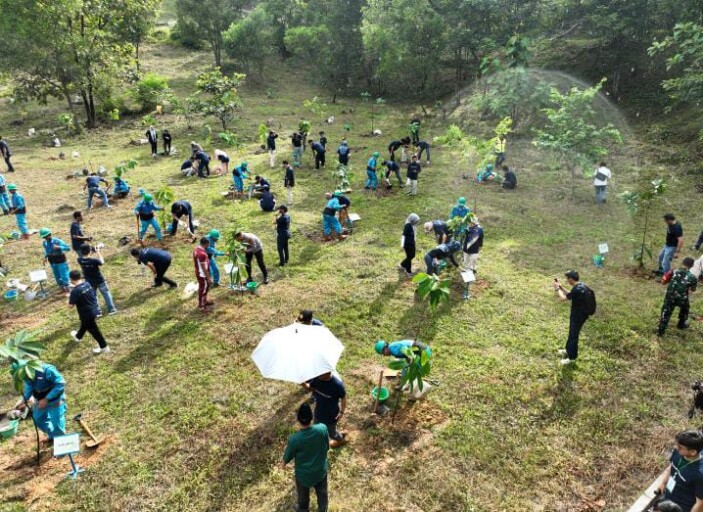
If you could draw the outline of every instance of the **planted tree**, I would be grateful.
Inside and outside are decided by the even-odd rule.
[[[642,217],[642,236],[639,240],[638,246],[631,257],[635,261],[640,269],[644,267],[644,263],[645,257],[651,260],[653,255],[648,243],[649,223],[650,214],[653,207],[665,193],[667,186],[664,179],[660,178],[652,181],[638,191],[626,191],[618,195],[625,204],[630,214],[635,218]]]
[[[419,273],[413,277],[413,282],[417,284],[417,292],[421,299],[427,299],[433,311],[441,302],[448,302],[449,298],[449,289],[451,285],[451,280],[446,278],[442,278],[436,274]]]
[[[402,351],[405,358],[393,360],[389,363],[389,368],[400,372],[400,385],[402,389],[407,385],[412,393],[416,385],[421,392],[424,387],[423,378],[430,375],[432,363],[432,358],[430,353],[426,350],[421,350],[418,355],[413,351],[411,347],[403,347]]]
[[[173,201],[175,197],[173,189],[167,186],[164,186],[153,194],[155,203],[163,207],[163,210],[159,211],[159,220],[161,225],[165,228],[170,218],[170,205]]]
[[[245,75],[236,73],[231,76],[223,75],[219,67],[212,71],[201,73],[196,80],[196,89],[199,96],[195,101],[199,110],[202,115],[215,117],[220,121],[223,131],[227,131],[227,125],[233,121],[236,113],[243,105],[237,89],[244,82]]]
[[[232,268],[229,275],[230,279],[230,288],[236,291],[241,291],[245,289],[243,285],[244,280],[243,271],[246,262],[245,255],[245,247],[236,237],[237,230],[231,230],[228,234],[225,240],[225,249],[228,255]]]
[[[131,159],[131,160],[124,162],[120,162],[115,168],[115,175],[120,178],[124,178],[128,171],[132,170],[137,167],[138,163],[136,160]]]
[[[370,117],[371,129],[370,133],[373,134],[375,127],[375,116],[378,109],[383,106],[387,102],[381,97],[377,97],[373,102],[371,99],[371,94],[368,92],[362,92],[361,97],[364,104],[370,104]]]
[[[336,181],[335,190],[343,191],[347,191],[350,189],[351,175],[349,171],[349,166],[339,163],[336,171],[333,171]]]
[[[305,108],[307,108],[315,115],[319,116],[322,125],[326,120],[326,116],[328,105],[322,101],[316,96],[309,100],[305,100],[303,104]]]

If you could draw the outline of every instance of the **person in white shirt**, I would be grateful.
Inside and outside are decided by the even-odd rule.
[[[598,168],[596,169],[594,177],[594,184],[597,204],[606,203],[607,187],[608,181],[612,176],[611,170],[607,167],[605,162],[601,162]]]

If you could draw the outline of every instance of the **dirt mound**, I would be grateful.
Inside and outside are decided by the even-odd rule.
[[[71,213],[77,210],[78,208],[72,205],[64,204],[63,204],[59,206],[54,210],[58,213]]]

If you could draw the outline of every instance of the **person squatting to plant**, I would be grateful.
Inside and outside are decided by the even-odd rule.
[[[452,239],[453,233],[447,224],[447,223],[441,220],[427,221],[423,226],[426,234],[434,233],[436,235],[438,244],[443,244],[447,243]]]
[[[248,178],[248,165],[246,161],[244,161],[238,166],[234,168],[232,172],[232,176],[234,184],[234,189],[236,194],[242,195],[244,186],[243,180]]]
[[[100,182],[105,183],[106,189],[110,186],[109,182],[105,179],[97,175],[97,173],[93,172],[86,178],[86,182],[83,187],[83,192],[87,189],[88,193],[87,204],[87,208],[89,211],[92,207],[93,196],[98,195],[102,201],[104,208],[110,208],[107,194],[105,190],[100,187]]]
[[[424,259],[426,266],[428,275],[438,274],[441,269],[439,267],[441,262],[447,259],[456,267],[460,267],[453,255],[461,249],[461,244],[457,241],[453,240],[445,244],[441,244],[426,253]]]
[[[428,167],[430,164],[430,147],[431,147],[429,143],[425,141],[420,141],[414,144],[416,150],[416,154],[419,162],[423,161],[422,160],[423,153],[426,153],[426,161],[425,163]]]
[[[188,201],[180,200],[173,203],[171,207],[172,224],[171,225],[170,236],[175,236],[181,217],[187,216],[187,229],[191,238],[191,242],[195,242],[196,238],[194,233],[195,229],[193,222],[193,216],[192,207]]]
[[[151,287],[155,288],[160,287],[164,283],[168,284],[170,289],[175,289],[178,284],[165,276],[165,275],[172,262],[172,255],[165,250],[153,248],[147,248],[141,249],[133,248],[130,253],[133,257],[137,259],[138,264],[147,266],[152,272],[154,276],[154,283]]]
[[[410,348],[414,358],[418,356],[424,351],[428,357],[432,355],[431,349],[428,345],[417,340],[403,340],[392,342],[390,343],[384,340],[378,340],[374,345],[375,352],[380,355],[393,357],[397,359],[404,359],[409,362],[409,358],[405,353],[405,349]]]
[[[400,175],[400,167],[398,163],[392,160],[385,160],[380,163],[387,168],[385,175],[385,182],[387,187],[390,188],[392,187],[390,180],[391,173],[394,173],[397,179],[399,187],[403,187],[404,185]]]
[[[324,240],[329,242],[331,239],[331,233],[333,230],[337,233],[339,240],[343,240],[347,237],[343,233],[342,227],[336,216],[337,211],[341,211],[342,207],[339,202],[338,198],[331,193],[326,193],[325,195],[327,202],[322,213]]]
[[[343,234],[346,234],[347,230],[351,230],[352,226],[352,223],[349,217],[349,209],[351,205],[351,200],[339,190],[334,192],[334,195],[337,199],[341,207],[339,211],[339,220],[340,224],[344,227]]]
[[[324,145],[320,141],[316,141],[312,139],[309,142],[315,161],[315,169],[320,169],[320,167],[325,167],[326,159],[326,149]]]
[[[416,253],[416,244],[415,242],[417,227],[420,221],[420,217],[416,213],[411,213],[406,220],[401,238],[401,247],[405,252],[405,259],[400,263],[399,268],[405,271],[406,277],[412,277],[412,261],[415,257]]]

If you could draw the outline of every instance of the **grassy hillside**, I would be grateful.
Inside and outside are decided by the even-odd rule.
[[[661,469],[673,434],[686,425],[687,385],[703,362],[700,323],[683,334],[674,329],[661,341],[652,334],[664,292],[660,285],[630,273],[633,222],[611,192],[607,205],[596,207],[590,180],[580,180],[573,201],[566,192],[566,178],[547,154],[537,152],[527,140],[510,142],[509,160],[519,171],[520,186],[512,193],[493,186],[476,188],[461,177],[467,170],[458,155],[433,147],[433,165],[422,171],[419,196],[412,199],[397,191],[375,195],[362,193],[365,158],[403,132],[415,105],[391,103],[383,107],[378,121],[383,137],[363,137],[370,127],[366,108],[354,98],[329,106],[336,123],[324,127],[334,147],[350,122],[354,187],[352,210],[363,217],[353,235],[343,243],[320,244],[304,235],[319,228],[324,192],[334,187],[331,172],[311,169],[309,152],[297,177],[292,217],[291,266],[277,270],[272,217],[259,211],[257,203],[221,199],[231,178],[181,179],[178,169],[190,139],[200,140],[199,129],[189,133],[182,120],[169,115],[159,118],[159,127],[170,127],[179,157],[151,159],[147,148],[127,145],[145,131],[136,120],[66,141],[67,160],[51,160],[59,153],[26,136],[26,129],[50,127],[62,106],[4,106],[1,126],[26,114],[24,123],[7,131],[18,172],[10,177],[26,195],[30,228],[47,226],[66,241],[72,208],[84,208],[81,180],[65,178],[88,163],[112,168],[123,159],[136,158],[140,165],[128,178],[134,188],[153,190],[167,183],[192,204],[203,230],[241,227],[262,237],[273,282],[256,297],[231,295],[224,287],[213,292],[217,311],[206,318],[197,312],[195,298],[182,300],[181,293],[149,290],[150,280],[116,241],[135,232],[131,198],[109,211],[95,209],[86,215],[85,229],[108,247],[105,273],[121,313],[99,320],[113,353],[93,358],[90,336],[79,345],[69,339],[77,317],[56,294],[44,302],[2,304],[0,329],[5,336],[23,328],[36,329],[49,348],[45,357],[66,376],[70,415],[82,411],[94,430],[110,435],[108,443],[93,454],[82,454],[78,460],[89,468],[76,483],[61,480],[69,463],[49,460],[36,472],[32,469],[33,431],[26,421],[16,439],[1,446],[0,510],[106,511],[110,510],[267,511],[290,510],[294,501],[292,471],[277,467],[286,439],[295,427],[294,410],[306,396],[296,386],[262,379],[249,356],[265,331],[290,323],[302,308],[313,309],[347,347],[338,369],[347,386],[350,404],[342,428],[350,432],[350,444],[331,454],[330,493],[332,511],[568,511],[589,500],[605,499],[607,510],[623,510]],[[414,210],[424,221],[446,217],[460,194],[474,204],[487,234],[473,300],[463,303],[457,274],[450,303],[433,312],[414,298],[414,287],[395,270],[402,257],[398,242],[406,216]],[[269,82],[248,84],[243,92],[245,107],[235,126],[248,144],[232,161],[246,160],[284,197],[282,171],[268,169],[265,155],[254,155],[256,126],[272,117],[282,136],[279,162],[290,148],[284,139],[307,113],[301,103],[320,93],[300,76],[272,68]],[[383,363],[372,351],[372,341],[417,338],[431,344],[436,357],[433,377],[441,383],[424,402],[404,407],[394,422],[370,416],[369,391]],[[671,209],[683,220],[687,247],[700,227],[699,197],[685,168],[664,167],[633,141],[611,160],[617,191],[656,175],[671,177],[667,203],[655,212],[656,246],[664,241],[660,213]],[[568,326],[568,306],[555,300],[550,281],[575,267],[598,295],[599,311],[583,330],[579,363],[574,368],[560,368],[555,351],[563,346]],[[196,72],[212,58],[164,46],[148,47],[143,67],[167,75],[179,95],[189,95]],[[19,277],[40,266],[41,246],[36,236],[29,242],[7,244],[3,260]],[[189,243],[181,237],[166,243],[176,256],[172,276],[182,286],[194,280]],[[611,253],[603,270],[590,264],[599,242],[609,242]],[[2,379],[0,397],[5,408],[14,401],[8,379]],[[439,135],[446,126],[432,119],[423,125],[427,135]],[[420,234],[418,264],[433,240]],[[0,216],[0,232],[13,231],[13,219]]]

